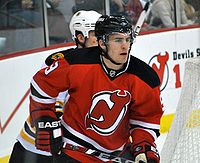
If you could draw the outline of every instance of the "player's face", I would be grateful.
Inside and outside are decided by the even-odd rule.
[[[131,41],[131,39],[130,34],[124,33],[115,33],[117,34],[113,34],[109,36],[109,40],[107,45],[108,47],[108,54],[111,59],[117,63],[121,64],[121,66],[126,62],[128,58],[129,52]],[[110,63],[111,65],[114,63]]]
[[[95,36],[95,32],[93,31],[89,31],[88,35],[88,39],[87,37],[85,44],[86,47],[90,47],[97,46],[98,45],[97,38]]]

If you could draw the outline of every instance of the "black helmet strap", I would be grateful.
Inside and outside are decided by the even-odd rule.
[[[104,37],[109,37],[107,36],[103,37],[105,38],[101,40],[103,41],[106,48],[105,50],[103,49],[98,45],[101,51],[102,51],[101,55],[105,57],[106,59],[110,60],[113,64],[118,65],[122,64],[120,63],[115,62],[109,55],[108,52],[108,47],[106,42],[109,41],[108,40],[109,39]],[[107,40],[107,41],[106,41],[106,40]]]
[[[81,44],[82,48],[85,48],[85,44],[86,40],[84,43],[82,43],[76,38],[75,37],[75,41],[77,48],[79,44],[80,46]]]
[[[80,34],[82,35],[84,34],[80,31],[77,31],[76,29],[75,33],[75,37],[76,35],[75,40],[76,45],[78,48],[78,45],[82,46],[82,48],[85,48],[86,47],[85,43],[86,44],[87,37],[85,37],[85,39],[84,43],[81,43],[78,38],[77,36]]]

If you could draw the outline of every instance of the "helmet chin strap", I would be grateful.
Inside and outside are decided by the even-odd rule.
[[[111,61],[113,64],[117,65],[121,65],[121,63],[118,63],[113,60],[109,55],[108,52],[108,48],[106,44],[105,43],[106,50],[102,49],[99,45],[99,49],[100,48],[102,52],[102,56],[103,56],[107,59]]]
[[[85,43],[86,42],[82,43],[76,38],[75,39],[76,44],[77,48],[79,45],[83,48],[85,48]]]
[[[86,46],[86,42],[88,38],[87,37],[83,37],[85,38],[85,41],[83,43],[78,40],[80,39],[76,38],[75,37],[76,46],[78,47],[79,44],[82,48],[85,48]]]

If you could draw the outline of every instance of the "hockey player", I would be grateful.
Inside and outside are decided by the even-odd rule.
[[[30,110],[30,119],[31,125],[35,126],[37,134],[36,143],[37,148],[55,154],[59,154],[59,157],[55,157],[54,163],[80,162],[87,163],[112,161],[119,162],[125,161],[128,162],[150,162],[159,163],[160,159],[154,141],[159,135],[160,119],[163,113],[160,98],[160,81],[155,71],[145,63],[134,56],[130,56],[130,51],[133,39],[132,36],[132,28],[130,23],[122,16],[111,16],[103,15],[98,20],[95,27],[95,32],[98,42],[98,47],[92,47],[70,51],[63,59],[58,60],[50,66],[39,71],[33,76],[31,83]],[[70,95],[69,99],[64,109],[64,113],[61,121],[57,118],[54,107],[57,95],[64,90],[68,90]],[[127,144],[128,137],[132,135],[133,143]],[[62,122],[62,132],[60,126]]]
[[[36,135],[35,127],[31,126],[30,122],[30,118],[29,116],[25,123],[23,128],[20,133],[14,146],[9,163],[25,163],[29,162],[32,163],[51,163],[53,162],[53,158],[51,153],[37,149],[35,146],[35,139]],[[75,42],[77,47],[75,48],[84,48],[86,47],[97,46],[97,38],[95,37],[95,33],[94,31],[96,22],[101,15],[95,11],[87,11],[81,10],[74,14],[70,22],[70,29],[72,36],[72,38]],[[59,118],[62,114],[63,110],[62,110],[64,105],[67,100],[68,91],[63,91],[65,92],[60,92],[57,98],[56,99],[55,110],[56,108],[56,114]],[[51,65],[55,60],[59,59],[64,58],[66,54],[70,52],[73,48],[72,49],[64,50],[65,51],[55,53],[47,57],[47,58],[42,66],[43,67],[47,67]]]
[[[93,10],[89,11],[82,10],[77,12],[71,18],[69,26],[72,37],[76,44],[76,48],[81,48],[97,46],[97,40],[94,30],[97,19],[102,15]],[[60,58],[64,58],[64,57],[70,50],[74,50],[73,49],[72,47],[71,49],[65,50],[61,52],[57,52],[47,57],[43,66],[42,67],[50,66],[54,61]],[[56,107],[56,111],[61,113],[62,114],[64,104],[65,104],[68,98],[68,92],[66,91],[62,92],[60,92],[57,98],[55,106]]]
[[[31,84],[30,109],[31,124],[35,126],[37,134],[36,148],[55,154],[60,153],[54,160],[56,163],[77,162],[94,162],[119,161],[125,159],[137,162],[153,162],[158,163],[160,159],[154,141],[159,135],[159,131],[160,119],[163,113],[160,98],[160,82],[158,77],[154,70],[145,63],[137,58],[129,55],[132,43],[132,28],[129,22],[122,16],[107,16],[105,15],[100,17],[96,24],[95,31],[98,41],[98,47],[72,50],[64,59],[58,60],[50,66],[39,71],[33,77]],[[62,122],[63,127],[61,132],[60,120],[56,116],[54,106],[56,98],[59,92],[64,90],[68,90],[70,95],[69,99],[65,107]],[[131,134],[133,141],[130,145],[127,145],[127,140]]]

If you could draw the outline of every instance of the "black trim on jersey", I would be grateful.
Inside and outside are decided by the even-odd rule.
[[[111,80],[113,80],[121,74],[125,72],[128,66],[127,65],[128,62],[126,63],[122,69],[114,71],[117,73],[112,77],[111,78],[110,71],[112,69],[107,69],[103,63],[102,58],[101,60],[102,54],[101,56],[102,51],[100,50],[98,46],[94,46],[96,47],[91,47],[87,48],[77,49],[72,51],[67,55],[65,55],[65,58],[69,64],[97,64],[101,65],[101,66],[106,74],[109,78]]]
[[[133,74],[137,76],[146,83],[152,88],[154,88],[160,85],[160,80],[156,72],[155,72],[153,68],[152,68],[147,64],[141,60],[133,56],[131,56],[129,66],[127,70],[127,72]]]
[[[78,144],[81,145],[86,148],[95,150],[99,151],[99,150],[89,143],[83,140],[78,137],[77,137],[71,133],[64,127],[62,131],[63,131],[63,137],[68,138],[68,139],[73,141]]]
[[[30,129],[28,124],[26,123],[28,122],[25,122],[24,127],[24,129],[26,132],[27,133],[33,137],[35,138],[35,136],[36,138],[35,133],[33,133]]]
[[[39,98],[44,99],[52,99],[48,97],[45,97],[40,94],[39,93],[33,86],[31,83],[30,87],[31,91],[31,94]]]
[[[114,80],[116,78],[121,74],[126,71],[127,67],[127,63],[129,62],[126,62],[120,70],[114,70],[107,67],[103,60],[102,56],[99,57],[101,57],[102,67],[105,73],[106,73],[110,80]]]
[[[100,57],[100,53],[101,53],[100,49],[96,46],[95,47],[83,48],[78,49],[70,51],[70,53],[66,55],[65,54],[65,58],[69,64],[101,64]]]
[[[147,64],[141,60],[133,56],[130,56],[128,59],[127,63],[125,65],[121,70],[117,71],[117,75],[115,75],[115,78],[120,75],[120,74],[127,73],[133,74],[137,76],[151,87],[153,88],[160,85],[160,81],[158,76],[156,72]],[[109,72],[106,72],[105,68],[102,67],[104,66],[100,58],[102,53],[98,46],[94,46],[96,47],[85,48],[77,49],[70,51],[66,56],[65,54],[65,58],[69,64],[100,64],[107,75],[112,81],[114,78],[110,78]]]
[[[74,48],[70,48],[70,49],[65,50],[54,53],[50,55],[46,58],[45,63],[48,67],[49,66],[56,60],[51,58],[53,57],[51,56],[53,56],[57,53],[61,53],[65,56],[64,57],[73,50],[74,50]]]
[[[30,114],[30,115],[35,112],[40,111],[50,111],[54,113],[56,115],[54,110],[50,110],[54,108],[37,108],[37,110],[32,110]],[[51,117],[47,115],[46,116],[42,116],[43,118],[46,117]]]
[[[143,126],[130,124],[131,128],[131,129],[140,128],[150,130],[154,132],[155,132],[156,136],[159,137],[160,135],[159,129],[155,129],[149,128]]]

